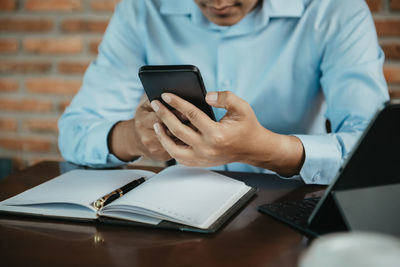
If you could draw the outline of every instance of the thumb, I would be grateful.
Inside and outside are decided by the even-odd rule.
[[[230,91],[222,91],[220,92],[211,92],[207,93],[206,98],[207,103],[212,106],[218,108],[223,108],[227,110],[228,111],[235,111],[240,113],[240,111],[244,111],[247,102],[240,98]]]

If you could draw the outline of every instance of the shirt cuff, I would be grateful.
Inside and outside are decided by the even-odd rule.
[[[341,151],[334,136],[330,135],[294,135],[301,140],[305,151],[305,160],[300,171],[300,175],[306,184],[329,184],[337,174],[338,171],[342,163],[342,158]]]
[[[97,125],[91,129],[91,135],[88,141],[88,147],[93,148],[90,154],[91,159],[87,162],[92,162],[88,166],[95,168],[104,168],[118,166],[130,163],[136,161],[137,159],[130,162],[126,162],[119,159],[114,155],[110,153],[108,146],[108,135],[112,128],[118,121],[111,121],[113,122],[108,122]]]

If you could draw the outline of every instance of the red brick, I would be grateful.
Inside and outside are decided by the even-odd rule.
[[[400,11],[400,0],[391,0],[391,4],[390,6],[391,10],[396,11]]]
[[[4,19],[0,19],[0,31],[7,32],[48,32],[52,30],[53,26],[53,21],[48,19],[33,19],[13,18],[11,19],[8,18]]]
[[[116,4],[117,4],[121,1],[119,0],[91,0],[91,6],[92,10],[99,11],[110,11],[110,12],[114,11]]]
[[[0,79],[0,92],[16,92],[18,89],[18,82],[14,80],[4,79]]]
[[[366,2],[368,5],[371,11],[372,12],[376,12],[381,11],[382,7],[382,0],[366,0]]]
[[[18,41],[15,39],[3,39],[5,40],[0,40],[0,53],[13,53],[17,52],[18,48]]]
[[[0,139],[0,147],[3,148],[13,150],[22,151],[43,152],[49,152],[51,149],[51,145],[50,141],[46,139],[32,138],[3,137],[1,138]]]
[[[0,61],[0,73],[45,73],[49,71],[51,67],[51,63],[47,62],[39,62],[35,61],[31,62],[27,61]]]
[[[28,166],[22,157],[12,157],[13,171],[18,171],[23,169],[27,167],[28,167]]]
[[[103,33],[105,30],[108,24],[108,20],[97,20],[77,19],[68,19],[63,21],[61,27],[64,32],[94,32]]]
[[[5,118],[0,118],[0,131],[5,131],[16,132],[17,128],[17,123],[15,119]]]
[[[52,102],[50,101],[26,99],[10,99],[0,98],[0,110],[13,111],[19,111],[40,112],[48,112],[52,110]]]
[[[30,39],[24,40],[23,45],[25,51],[33,53],[44,54],[73,54],[81,52],[83,46],[81,38],[59,38],[57,39]]]
[[[391,99],[395,99],[400,98],[400,90],[390,90],[389,93]]]
[[[25,9],[31,11],[72,11],[81,10],[82,6],[82,0],[27,0],[26,4],[25,5]]]
[[[39,93],[62,94],[67,94],[71,95],[77,93],[81,85],[81,81],[75,80],[64,80],[60,79],[42,78],[38,78],[34,79],[28,79],[25,84],[28,91],[32,93]]]
[[[61,101],[58,106],[59,113],[60,111],[61,113],[65,111],[65,109],[69,106],[71,101]]]
[[[384,68],[384,74],[387,82],[390,83],[400,83],[400,64],[399,66],[389,65],[385,65]]]
[[[91,62],[78,62],[66,61],[64,62],[60,62],[58,66],[58,70],[60,73],[71,74],[83,74],[87,68],[90,63]]]
[[[101,40],[91,40],[89,44],[89,51],[93,54],[97,54],[98,52],[98,48],[101,42]]]
[[[15,10],[17,6],[16,4],[16,0],[0,0],[0,10],[3,11],[13,11]]]
[[[379,36],[400,36],[400,19],[396,19],[375,19],[375,24],[377,32]]]
[[[384,44],[383,43],[382,48],[385,54],[386,59],[393,59],[397,60],[400,59],[400,42],[398,43],[390,43]]]
[[[57,119],[29,119],[24,122],[24,128],[31,130],[29,131],[44,132],[58,132]]]

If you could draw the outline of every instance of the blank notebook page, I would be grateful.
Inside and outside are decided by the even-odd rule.
[[[247,192],[250,188],[242,182],[205,169],[186,167],[178,165],[169,168],[161,172],[128,193],[122,198],[115,201],[109,205],[110,207],[120,205],[131,205],[155,211],[177,219],[172,221],[190,224],[201,228],[207,228],[220,216]]]
[[[99,198],[128,183],[143,176],[151,176],[153,173],[147,171],[137,170],[72,170],[38,186],[17,195],[2,202],[3,205],[25,205],[49,203],[71,203],[83,205],[87,207],[94,208],[90,207],[91,203]]]

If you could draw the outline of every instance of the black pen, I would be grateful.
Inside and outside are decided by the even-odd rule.
[[[102,208],[116,199],[122,196],[136,187],[147,180],[146,179],[145,177],[141,177],[141,178],[134,180],[123,186],[102,197],[91,204],[97,209],[101,209]]]

